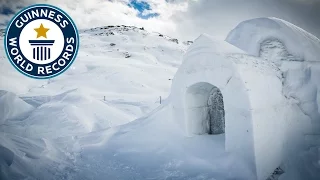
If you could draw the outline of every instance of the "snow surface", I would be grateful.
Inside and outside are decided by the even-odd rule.
[[[6,123],[5,121],[12,119],[20,118],[25,114],[33,110],[34,109],[33,107],[22,100],[13,93],[1,90],[0,91],[0,124],[2,124]]]
[[[256,170],[254,164],[252,142],[260,140],[253,138],[251,133],[255,124],[244,124],[239,121],[246,119],[246,110],[256,106],[264,110],[269,104],[281,104],[284,97],[290,102],[290,106],[287,119],[293,119],[287,126],[285,133],[298,143],[290,143],[290,148],[283,149],[284,159],[269,158],[274,163],[282,162],[281,166],[285,172],[279,180],[319,179],[319,137],[315,126],[320,110],[320,97],[319,84],[320,68],[314,59],[319,58],[317,40],[303,31],[305,35],[298,40],[289,38],[288,43],[295,43],[291,49],[279,39],[273,39],[259,38],[265,45],[258,45],[251,41],[240,40],[236,43],[235,37],[233,43],[237,48],[225,42],[212,43],[209,38],[203,38],[200,44],[191,47],[181,67],[182,57],[191,42],[181,42],[176,39],[157,33],[150,33],[141,28],[126,26],[107,26],[97,28],[82,30],[80,34],[81,40],[79,55],[72,67],[62,75],[50,80],[35,80],[25,77],[12,68],[3,52],[0,56],[0,139],[0,179],[74,179],[78,180],[95,179],[202,179],[221,180],[225,179],[250,180],[256,179]],[[247,159],[235,153],[226,150],[228,133],[219,135],[194,135],[190,132],[200,129],[183,125],[183,119],[175,119],[177,113],[176,104],[183,104],[176,99],[181,92],[174,90],[185,82],[191,82],[202,78],[216,82],[214,85],[220,88],[225,101],[226,119],[233,118],[236,124],[226,122],[226,127],[233,126],[234,132],[240,132],[239,136],[229,137],[245,149],[241,153],[251,158]],[[224,62],[207,59],[208,55],[202,55],[199,62],[193,65],[190,72],[183,72],[184,68],[192,64],[188,59],[199,56],[199,51],[204,54],[208,52],[213,57],[228,59]],[[185,74],[196,72],[203,77],[189,76],[191,80],[175,82]],[[280,150],[267,143],[263,150],[268,154]],[[209,76],[205,71],[217,66],[217,74],[223,77]],[[226,112],[231,109],[244,115],[235,118]],[[199,102],[193,95],[198,93],[190,93],[191,106]],[[283,62],[279,64],[279,59],[296,58],[300,61]],[[259,92],[272,91],[270,99]],[[250,83],[246,85],[238,78],[246,77]],[[176,75],[172,89],[171,84],[178,67],[181,72]],[[260,117],[266,119],[272,119],[275,113]],[[266,113],[256,113],[251,119],[258,118]],[[246,31],[259,33],[254,26]],[[283,25],[290,32],[295,32],[299,29],[294,26],[294,31]],[[285,32],[279,32],[279,37],[287,37]],[[296,46],[306,48],[292,52]],[[261,19],[261,29],[267,29]],[[277,132],[270,129],[265,129],[270,134]],[[254,91],[248,98],[248,90]],[[287,96],[279,97],[281,91]],[[269,124],[275,121],[260,121]],[[163,104],[158,101],[161,95]],[[259,138],[272,138],[266,135]],[[269,159],[267,154],[262,161]],[[251,45],[255,51],[249,51]],[[232,31],[237,34],[243,31]],[[278,48],[267,48],[271,45]],[[177,114],[182,118],[185,114]],[[282,111],[275,109],[270,112]],[[243,34],[249,40],[250,36]],[[287,53],[283,47],[288,47]],[[272,137],[278,138],[276,133]],[[0,48],[4,51],[3,44]]]
[[[0,146],[7,149],[1,148],[1,152],[13,152],[15,163],[8,167],[8,163],[0,163],[2,173],[6,178],[0,177],[0,179],[21,179],[25,177],[44,179],[60,179],[68,177],[68,173],[74,171],[73,159],[79,154],[76,153],[77,147],[75,137],[93,132],[98,132],[113,127],[130,122],[150,112],[158,106],[160,96],[165,100],[170,91],[171,80],[177,68],[180,64],[182,55],[185,51],[188,43],[178,42],[172,38],[155,33],[150,33],[139,28],[126,26],[116,26],[82,30],[80,34],[81,38],[80,50],[76,61],[70,69],[60,76],[50,80],[36,80],[25,77],[16,71],[6,59],[2,42],[0,46],[1,50],[0,57],[0,87],[1,91],[0,98],[0,129],[1,135]],[[6,160],[7,153],[0,156]]]

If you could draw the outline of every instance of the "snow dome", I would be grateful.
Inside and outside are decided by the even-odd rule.
[[[320,119],[317,106],[317,81],[319,84],[319,78],[313,77],[320,72],[319,66],[297,65],[296,62],[318,62],[319,52],[319,40],[303,30],[287,22],[273,18],[258,18],[240,23],[229,35],[226,41],[219,41],[207,35],[201,35],[188,50],[184,56],[183,61],[174,78],[171,93],[173,118],[182,129],[186,136],[209,135],[223,135],[225,140],[225,151],[236,154],[246,159],[255,169],[258,180],[265,180],[278,168],[285,157],[290,137],[288,132],[298,126],[302,127],[304,133],[309,132],[312,120]],[[303,112],[311,117],[303,122],[301,121]],[[296,95],[298,102],[294,102],[290,95]],[[300,102],[308,102],[308,105],[299,107]],[[293,120],[299,118],[300,122]],[[297,82],[303,82],[296,86]],[[301,141],[296,139],[294,143]],[[286,46],[287,42],[291,46]]]
[[[275,157],[268,156],[268,161],[274,160],[272,165],[267,164],[272,172],[280,164],[281,145],[280,141],[273,141],[284,135],[281,135],[283,126],[282,121],[286,107],[284,99],[281,93],[282,91],[281,77],[279,72],[273,64],[266,62],[260,64],[258,58],[247,55],[240,50],[225,42],[219,42],[206,35],[202,35],[195,42],[185,55],[183,63],[179,69],[174,79],[171,93],[174,117],[183,128],[187,136],[206,134],[225,134],[225,146],[226,150],[240,155],[251,163],[264,165],[265,150],[266,146],[273,147],[269,152]]]

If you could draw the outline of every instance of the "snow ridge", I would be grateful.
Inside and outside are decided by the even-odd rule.
[[[174,43],[179,44],[189,45],[193,43],[193,41],[185,41],[181,42],[177,39],[157,32],[153,32],[151,33],[147,31],[142,27],[140,28],[133,26],[119,25],[115,25],[117,26],[105,26],[88,29],[80,30],[80,33],[87,33],[92,34],[98,36],[107,36],[128,34],[135,33],[139,33],[143,36],[141,37],[145,37],[149,35],[155,36],[162,37],[162,38]]]

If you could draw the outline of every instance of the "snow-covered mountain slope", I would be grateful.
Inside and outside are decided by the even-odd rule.
[[[140,28],[125,26],[109,26],[90,29],[80,31],[81,42],[78,56],[72,67],[62,75],[53,79],[45,80],[36,80],[23,76],[12,67],[6,57],[2,42],[0,46],[1,51],[0,58],[0,124],[1,139],[0,144],[1,152],[13,152],[16,163],[10,166],[10,171],[6,168],[8,163],[0,163],[1,174],[13,173],[8,178],[19,175],[34,177],[45,177],[50,173],[53,180],[60,176],[55,173],[64,171],[63,165],[59,166],[60,163],[70,165],[67,159],[72,158],[73,149],[67,151],[64,146],[74,146],[73,137],[92,132],[98,131],[130,122],[148,113],[160,105],[160,95],[163,102],[170,92],[171,80],[181,62],[181,57],[191,42],[184,43],[172,38],[156,33],[150,33]],[[0,155],[6,159],[8,153]],[[65,142],[60,146],[60,141]],[[55,170],[50,170],[53,165]],[[0,38],[3,41],[3,34]],[[30,153],[35,154],[29,157]],[[68,154],[63,154],[64,150]],[[29,164],[29,168],[24,167]]]
[[[71,127],[74,122],[83,128],[84,132],[90,132],[94,129],[104,128],[129,122],[149,112],[159,105],[159,97],[166,98],[170,89],[171,80],[175,72],[181,61],[181,57],[187,46],[182,43],[178,43],[167,37],[163,37],[156,33],[149,33],[139,28],[120,26],[115,28],[105,27],[82,31],[80,35],[81,39],[81,45],[78,57],[72,67],[63,75],[53,79],[45,80],[34,80],[20,75],[10,64],[6,58],[4,53],[1,53],[0,89],[8,91],[17,94],[23,100],[37,108],[27,119],[29,125],[35,123],[34,117],[43,116],[42,123],[46,119],[48,123],[54,119],[57,124],[68,123]],[[49,108],[52,114],[59,114],[58,118],[41,112],[45,112]],[[112,114],[112,116],[106,116],[106,114]],[[70,120],[65,119],[73,119],[70,125]],[[55,135],[59,136],[59,133],[54,133]],[[85,113],[82,116],[79,112]],[[105,121],[106,118],[110,120]]]

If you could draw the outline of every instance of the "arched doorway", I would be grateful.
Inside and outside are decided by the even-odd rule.
[[[223,97],[220,89],[213,85],[209,83],[203,82],[194,84],[187,89],[186,98],[186,107],[187,129],[189,133],[196,134],[223,134],[225,131],[225,115]]]
[[[221,91],[216,87],[214,87],[211,91],[209,95],[208,102],[208,124],[209,122],[208,134],[221,134],[225,132],[225,115],[223,97]]]

